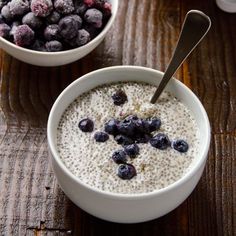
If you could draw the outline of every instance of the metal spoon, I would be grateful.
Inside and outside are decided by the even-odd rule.
[[[179,38],[178,42],[171,60],[156,91],[151,99],[151,103],[155,103],[158,98],[173,75],[183,62],[188,56],[204,37],[209,30],[211,25],[211,21],[209,17],[202,12],[197,10],[190,10],[186,15]]]

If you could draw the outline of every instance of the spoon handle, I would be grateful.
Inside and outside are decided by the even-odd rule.
[[[191,10],[186,14],[185,18],[179,38],[178,42],[171,60],[157,89],[151,99],[151,103],[155,103],[158,98],[164,89],[166,85],[176,71],[187,57],[204,37],[210,28],[211,24],[210,18],[202,12],[197,10]]]

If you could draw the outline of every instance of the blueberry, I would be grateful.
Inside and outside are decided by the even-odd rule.
[[[118,128],[118,132],[121,134],[123,134],[129,136],[133,136],[135,131],[135,124],[133,120],[129,119],[126,119],[120,122],[119,123],[117,127]]]
[[[31,49],[38,51],[46,52],[47,51],[45,45],[45,43],[43,41],[39,40],[35,40],[35,41],[31,47]]]
[[[21,46],[30,46],[32,43],[34,39],[34,31],[27,25],[21,25],[16,28],[14,36],[14,41],[16,45]]]
[[[95,133],[94,137],[97,142],[105,142],[109,139],[109,135],[108,134],[104,132],[99,131]]]
[[[34,16],[44,17],[49,16],[53,9],[53,5],[51,0],[32,0],[31,3],[30,7],[32,12],[36,15]]]
[[[138,119],[134,121],[135,127],[136,132],[139,133],[145,133],[145,129],[144,120],[139,118],[140,119]]]
[[[137,144],[129,144],[131,145],[126,145],[124,148],[125,153],[129,156],[132,157],[134,157],[139,154],[139,148]]]
[[[40,28],[41,27],[43,23],[41,18],[34,15],[34,13],[30,12],[25,15],[24,16],[22,19],[22,23],[27,25],[32,29]]]
[[[82,23],[82,19],[77,15],[69,15],[63,18],[59,21],[60,33],[63,38],[67,39],[71,39],[77,36],[79,28],[81,28]]]
[[[50,52],[55,52],[62,51],[63,48],[62,43],[56,40],[54,40],[46,42],[45,46],[47,51]]]
[[[116,135],[118,131],[117,126],[119,123],[120,122],[116,119],[113,119],[109,120],[109,121],[105,123],[105,131],[109,134]]]
[[[133,144],[134,142],[132,139],[124,135],[117,135],[116,137],[115,135],[115,140],[118,144],[125,145]]]
[[[161,125],[161,121],[160,119],[155,117],[152,117],[145,120],[145,127],[147,132],[148,130],[148,134],[150,131],[150,133],[159,129]]]
[[[176,150],[182,153],[187,152],[189,147],[188,143],[186,141],[182,140],[176,140],[172,142],[172,147]]]
[[[78,46],[82,46],[86,44],[90,41],[90,36],[89,32],[84,29],[80,29],[82,30],[79,30],[76,38],[76,45]]]
[[[112,159],[115,163],[120,164],[125,163],[127,162],[126,153],[122,150],[119,150],[115,151],[112,155]]]
[[[7,22],[11,22],[12,21],[14,17],[11,13],[10,10],[9,5],[5,5],[1,10],[1,14],[3,17]]]
[[[140,133],[136,134],[135,137],[136,143],[148,143],[149,141],[152,137],[150,134]]]
[[[47,41],[56,40],[60,39],[60,30],[58,25],[56,24],[51,24],[53,25],[49,25],[45,28],[44,33],[44,37]]]
[[[52,11],[50,15],[46,17],[47,22],[50,24],[54,24],[58,23],[61,17],[61,15],[56,11]]]
[[[117,173],[120,178],[125,180],[129,180],[133,178],[135,175],[136,177],[136,171],[135,167],[131,164],[121,164],[118,168],[118,173]]]
[[[75,13],[82,17],[84,16],[84,14],[88,8],[88,6],[84,3],[78,2],[80,1],[75,1]]]
[[[158,134],[154,136],[154,137],[150,139],[150,143],[152,146],[161,150],[167,149],[170,145],[170,142],[168,136],[164,134],[160,133],[158,133]]]
[[[57,11],[62,14],[67,15],[65,14],[69,14],[73,12],[75,8],[74,7],[73,1],[71,0],[55,0],[54,2],[54,6],[56,10]]]
[[[113,101],[115,105],[123,105],[127,100],[127,96],[124,91],[120,90],[119,90],[115,92],[112,96]]]
[[[85,21],[90,24],[94,26],[96,28],[101,28],[102,26],[102,22],[103,16],[102,12],[94,8],[90,8],[92,9],[89,9],[85,12],[84,17]]]
[[[30,10],[29,1],[27,0],[12,0],[8,3],[9,9],[10,11],[13,16],[21,16],[28,12]]]
[[[86,119],[82,119],[79,123],[79,125],[78,125],[81,130],[81,131],[86,132],[92,132],[94,128],[94,124],[92,120],[88,118],[84,118]]]
[[[0,37],[7,38],[9,37],[9,34],[11,29],[7,24],[3,23],[1,24],[0,25]]]

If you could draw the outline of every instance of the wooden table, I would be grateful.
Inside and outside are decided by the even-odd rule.
[[[166,0],[120,0],[119,12],[114,25],[101,45],[85,58],[70,65],[52,68],[43,68],[29,65],[14,59],[1,50],[0,106],[0,235],[41,235],[85,235],[134,235],[180,235],[210,235],[214,236],[229,235],[235,235],[236,229],[236,14],[227,14],[217,8],[214,1],[182,0],[178,1]],[[123,64],[140,65],[164,70],[170,58],[176,43],[184,16],[189,9],[201,9],[210,16],[213,24],[210,32],[179,71],[176,76],[194,91],[203,103],[208,113],[212,128],[212,135],[211,146],[207,163],[204,173],[197,187],[188,199],[174,211],[163,217],[146,223],[125,225],[106,222],[89,215],[74,205],[64,194],[58,186],[50,166],[48,157],[46,133],[46,124],[49,111],[54,101],[59,94],[67,85],[80,76],[90,71],[103,67]]]

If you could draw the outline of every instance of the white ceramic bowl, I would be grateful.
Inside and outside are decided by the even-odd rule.
[[[0,47],[8,53],[14,57],[20,60],[30,64],[41,66],[58,66],[67,64],[75,61],[82,58],[89,53],[99,45],[104,38],[106,34],[111,27],[114,21],[117,14],[118,6],[118,0],[110,0],[112,7],[112,15],[111,17],[102,31],[102,32],[86,45],[74,49],[58,52],[41,52],[20,47],[16,45],[1,37],[0,38]]]
[[[171,211],[183,202],[193,190],[201,177],[205,164],[209,147],[210,139],[210,127],[207,115],[201,103],[191,90],[178,80],[172,79],[167,86],[165,90],[169,91],[184,103],[191,111],[197,122],[200,132],[200,143],[199,156],[193,164],[191,169],[179,180],[165,188],[148,193],[138,194],[120,194],[104,192],[87,185],[82,182],[67,169],[61,160],[56,148],[56,131],[61,115],[71,102],[77,97],[95,87],[104,84],[121,81],[137,81],[146,82],[157,86],[164,73],[155,70],[142,67],[126,66],[118,66],[116,67],[110,67],[98,70],[85,75],[72,83],[61,93],[55,102],[51,110],[48,121],[47,132],[49,148],[51,155],[51,160],[53,169],[59,184],[67,196],[78,206],[89,213],[97,217],[110,221],[125,223],[134,223],[146,221],[159,217]]]

